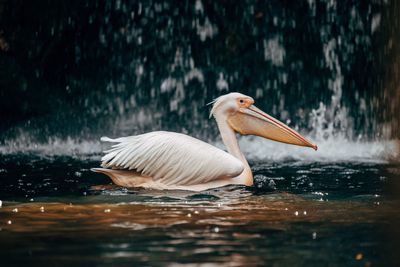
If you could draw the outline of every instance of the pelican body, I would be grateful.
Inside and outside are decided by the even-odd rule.
[[[180,190],[201,191],[233,184],[249,186],[253,185],[253,176],[249,164],[241,151],[236,137],[236,133],[243,135],[254,135],[280,142],[313,148],[317,151],[317,146],[283,123],[272,117],[254,106],[254,101],[251,97],[238,93],[229,93],[218,98],[212,102],[213,106],[210,115],[214,117],[217,123],[223,142],[227,148],[226,152],[200,140],[184,134],[164,131],[157,131],[134,136],[124,137],[113,139],[106,137],[101,137],[102,141],[114,143],[111,149],[107,150],[102,158],[101,168],[93,168],[92,171],[105,174],[110,177],[115,184],[125,187],[139,187],[163,190]]]

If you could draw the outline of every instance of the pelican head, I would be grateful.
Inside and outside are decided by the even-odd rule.
[[[221,124],[226,125],[236,132],[242,135],[253,135],[284,143],[301,146],[310,147],[317,151],[317,146],[309,141],[297,132],[289,127],[285,124],[262,111],[255,106],[254,105],[254,99],[241,93],[229,93],[218,98],[213,101],[213,106],[210,115],[214,116],[221,129]]]

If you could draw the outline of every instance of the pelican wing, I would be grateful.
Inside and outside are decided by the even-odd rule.
[[[200,184],[224,178],[232,178],[238,176],[243,171],[244,167],[241,161],[226,152],[204,142],[187,135],[171,132],[158,131],[160,132],[152,132],[141,135],[112,139],[104,137],[100,140],[115,143],[110,150],[104,152],[106,153],[102,158],[102,167],[133,170],[142,174],[142,175],[151,177],[155,180],[167,185],[191,185]]]

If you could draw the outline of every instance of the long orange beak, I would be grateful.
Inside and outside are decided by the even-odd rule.
[[[317,146],[309,141],[304,137],[294,130],[289,127],[285,124],[262,111],[253,105],[252,105],[247,108],[243,108],[239,110],[236,114],[229,117],[228,122],[233,129],[243,135],[253,135],[262,137],[276,141],[284,143],[302,146],[310,147],[317,151]]]

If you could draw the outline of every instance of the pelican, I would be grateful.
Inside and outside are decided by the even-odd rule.
[[[253,98],[240,93],[230,93],[219,97],[213,101],[210,116],[215,118],[224,144],[228,152],[222,150],[202,141],[187,135],[175,132],[157,131],[134,136],[124,137],[113,139],[102,136],[101,141],[115,143],[105,154],[102,158],[101,168],[92,168],[91,170],[109,176],[115,184],[125,187],[138,187],[162,190],[178,190],[201,191],[233,184],[251,186],[253,185],[253,175],[249,165],[239,146],[236,133],[243,135],[253,135],[284,143],[308,147],[317,150],[317,146],[283,123],[255,107]]]

